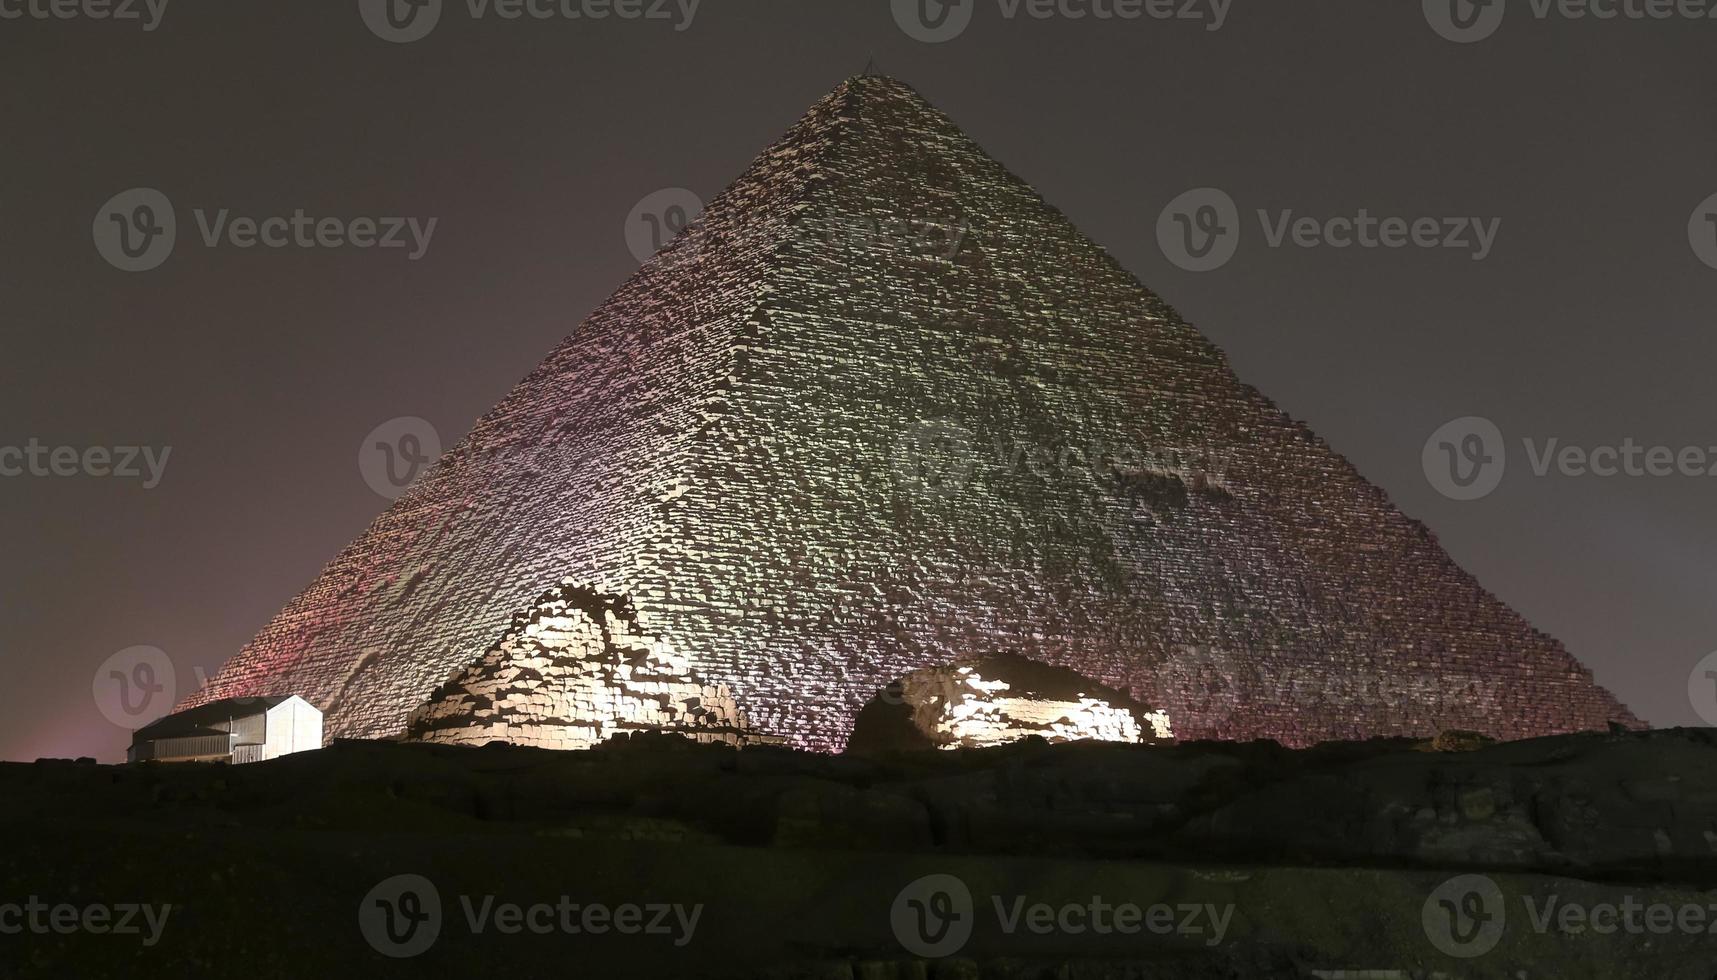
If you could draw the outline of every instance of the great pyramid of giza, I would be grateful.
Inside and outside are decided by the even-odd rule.
[[[833,90],[538,366],[186,704],[239,695],[299,694],[323,709],[328,737],[395,737],[436,688],[478,660],[545,591],[567,581],[628,600],[703,683],[726,688],[758,731],[810,749],[840,750],[859,709],[894,677],[990,653],[1017,654],[1076,671],[1168,713],[1178,738],[1274,738],[1286,743],[1462,729],[1510,738],[1638,723],[1565,649],[1489,593],[1337,453],[1232,373],[1222,353],[904,83],[862,75]]]

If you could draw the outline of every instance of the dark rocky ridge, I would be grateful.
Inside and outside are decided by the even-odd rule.
[[[636,736],[582,752],[352,742],[255,766],[99,766],[66,762],[0,765],[1,824],[12,846],[0,860],[1,900],[173,902],[181,912],[154,949],[114,937],[0,936],[0,975],[24,977],[530,975],[569,966],[605,976],[831,977],[960,976],[1307,977],[1339,970],[1441,971],[1448,976],[1711,977],[1717,935],[1536,935],[1518,904],[1523,898],[1710,905],[1717,880],[1717,738],[1705,730],[1559,737],[1450,752],[1396,740],[1289,751],[1272,744],[1192,744],[1159,748],[1080,743],[854,758]],[[889,907],[906,884],[931,873],[959,875],[980,896],[1224,903],[1235,909],[1233,930],[1219,946],[1172,938],[1006,935],[981,927],[957,957],[926,964],[903,950],[890,928]],[[705,929],[683,948],[616,937],[469,936],[457,925],[456,894],[543,902],[565,893],[585,900],[705,903]],[[371,886],[401,872],[423,874],[439,885],[449,921],[437,946],[416,960],[386,960],[360,938],[355,913]],[[1473,961],[1448,958],[1427,940],[1421,910],[1434,888],[1459,871],[1488,874],[1515,905],[1497,950]]]

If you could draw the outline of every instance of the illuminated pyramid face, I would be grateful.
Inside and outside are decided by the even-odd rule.
[[[725,686],[757,731],[815,749],[840,750],[860,707],[894,677],[995,651],[1069,667],[1168,713],[1180,738],[1276,738],[1286,743],[1461,729],[1514,738],[1635,720],[1564,651],[1483,589],[1343,459],[1232,374],[1220,352],[909,88],[888,78],[857,77],[831,93],[582,325],[191,700],[295,692],[323,709],[329,737],[393,737],[438,686],[479,658],[544,591],[567,578],[630,600],[705,683]]]

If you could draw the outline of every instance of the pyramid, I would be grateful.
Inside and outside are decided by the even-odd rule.
[[[186,704],[233,696],[296,693],[323,709],[328,737],[395,737],[435,690],[476,663],[546,591],[565,581],[631,602],[704,684],[726,688],[756,731],[808,749],[841,750],[859,709],[893,678],[991,653],[1014,654],[1077,672],[1167,713],[1179,738],[1276,739],[1286,744],[1467,729],[1504,739],[1639,723],[1562,647],[1485,590],[1341,456],[1233,374],[1222,353],[905,84],[869,74],[838,86],[583,323]]]

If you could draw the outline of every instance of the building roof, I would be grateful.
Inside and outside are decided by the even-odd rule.
[[[211,702],[166,716],[134,732],[134,741],[226,733],[211,727],[215,722],[261,714],[292,698],[288,696],[246,697],[229,698]]]

